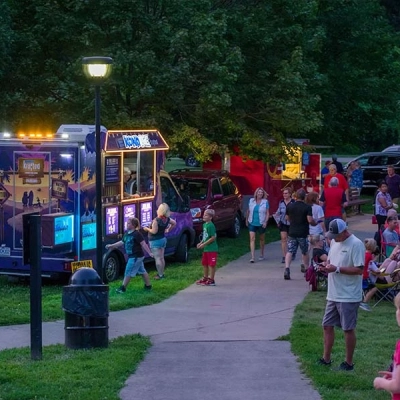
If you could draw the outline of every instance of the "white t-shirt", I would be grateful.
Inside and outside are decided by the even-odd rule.
[[[314,220],[317,221],[323,218],[324,218],[324,212],[321,206],[313,203],[312,208],[312,215]],[[320,223],[319,223],[315,226],[309,225],[309,231],[310,235],[314,235],[321,234],[324,232]]]
[[[365,247],[361,240],[352,234],[343,242],[336,242],[332,239],[328,259],[331,264],[341,267],[359,267],[361,271],[363,270],[365,258]],[[333,272],[328,274],[328,285],[327,300],[338,302],[360,302],[362,299],[362,274],[358,275],[350,275]]]

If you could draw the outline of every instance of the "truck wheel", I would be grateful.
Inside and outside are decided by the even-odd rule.
[[[175,253],[175,257],[176,261],[184,263],[188,263],[188,238],[186,234],[183,234],[180,239]]]
[[[110,254],[107,258],[104,265],[104,279],[105,283],[111,282],[118,279],[119,278],[120,268],[120,264],[118,258],[115,254]]]
[[[240,234],[241,228],[241,219],[239,214],[236,214],[232,225],[229,231],[228,232],[228,236],[233,238],[237,238]]]

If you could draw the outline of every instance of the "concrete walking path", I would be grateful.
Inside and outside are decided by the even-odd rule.
[[[219,269],[216,274],[216,287],[191,286],[159,304],[110,313],[109,322],[109,339],[123,335],[139,333],[150,337],[153,345],[133,376],[129,378],[120,394],[122,400],[140,399],[147,400],[206,400],[210,399],[229,400],[244,399],[316,400],[321,398],[310,382],[300,371],[296,358],[290,351],[290,342],[275,340],[289,332],[295,306],[303,300],[309,289],[300,270],[299,256],[292,264],[290,281],[283,281],[283,266],[280,262],[281,258],[280,241],[266,245],[266,259],[250,265],[248,254]],[[0,349],[30,346],[30,325],[0,327]],[[43,345],[64,343],[64,321],[43,323]],[[377,226],[371,225],[371,216],[356,216],[348,219],[350,231],[361,239],[372,235]],[[156,282],[153,290],[157,290]]]

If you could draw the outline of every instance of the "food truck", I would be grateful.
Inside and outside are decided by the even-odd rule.
[[[3,134],[0,140],[0,275],[27,276],[30,272],[30,266],[23,263],[23,214],[36,213],[41,214],[42,236],[42,276],[52,278],[67,276],[82,266],[93,267],[96,262],[96,174],[100,173],[101,184],[102,240],[105,245],[120,240],[125,230],[128,218],[138,217],[142,226],[148,226],[156,216],[158,204],[165,202],[171,207],[171,217],[177,220],[177,227],[167,234],[166,255],[174,255],[179,262],[187,262],[188,250],[194,241],[194,233],[188,200],[182,199],[167,172],[163,171],[167,144],[158,130],[108,130],[101,127],[101,171],[96,171],[95,126],[85,125],[62,125],[55,134],[36,132],[31,133]],[[121,248],[116,250],[103,252],[102,271],[104,281],[113,281],[124,271],[126,256]],[[132,182],[129,190],[126,181],[129,177]]]
[[[271,215],[277,210],[279,202],[283,197],[281,192],[288,187],[294,192],[298,189],[303,188],[308,192],[314,191],[319,193],[320,189],[321,154],[308,152],[306,151],[309,144],[308,139],[294,139],[295,143],[302,147],[297,148],[294,153],[286,163],[271,164],[265,161],[246,159],[239,155],[233,155],[227,152],[222,156],[218,154],[213,155],[212,160],[202,165],[204,169],[220,169],[227,170],[243,196],[243,212],[246,213],[248,206],[249,199],[254,195],[255,190],[259,187],[263,187],[268,194]]]

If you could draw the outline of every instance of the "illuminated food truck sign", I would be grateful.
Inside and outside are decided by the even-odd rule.
[[[168,150],[168,146],[158,130],[137,130],[121,131],[111,130],[107,132],[106,146],[106,151],[140,150]]]

